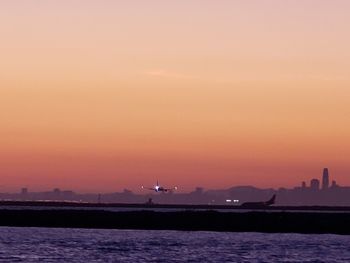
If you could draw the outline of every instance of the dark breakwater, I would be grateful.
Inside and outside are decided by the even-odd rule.
[[[71,208],[124,208],[147,209],[163,209],[161,208],[170,209],[193,210],[233,210],[245,210],[250,211],[250,210],[273,211],[323,211],[332,212],[330,211],[338,212],[350,212],[350,206],[322,206],[318,205],[310,206],[275,206],[277,205],[262,207],[247,207],[236,205],[220,205],[190,204],[158,204],[136,203],[103,203],[83,202],[61,201],[10,201],[0,200],[0,209],[2,208],[18,206],[19,207],[36,207],[43,208],[41,207],[56,209],[57,207],[70,209]]]
[[[317,233],[350,234],[350,213],[296,212],[275,212],[261,211],[237,213],[233,212],[201,211],[188,211],[166,212],[144,211],[115,212],[95,210],[18,210],[0,209],[0,226],[35,227],[78,228],[132,229],[158,230],[212,231],[245,232],[288,233]]]

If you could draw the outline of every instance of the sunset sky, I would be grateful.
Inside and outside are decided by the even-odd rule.
[[[341,186],[350,184],[350,0],[307,0],[303,1],[259,0],[138,0],[113,1],[109,0],[2,0],[0,4],[0,191],[18,191],[22,187],[28,187],[30,191],[49,190],[55,187],[83,192],[101,192],[120,191],[126,188],[139,193],[141,185],[153,185],[157,179],[165,186],[179,186],[179,191],[188,192],[198,185],[207,188],[226,188],[236,185],[254,185],[260,187],[292,187],[315,177],[320,179],[323,167],[329,167],[331,180],[336,179]]]

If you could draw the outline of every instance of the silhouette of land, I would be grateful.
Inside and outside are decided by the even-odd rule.
[[[25,209],[36,210],[41,208],[54,209],[65,209],[63,208],[72,209],[92,209],[96,208],[102,210],[120,210],[127,208],[138,210],[146,209],[156,211],[160,209],[167,209],[175,211],[182,210],[180,211],[191,210],[206,210],[217,211],[221,210],[244,211],[260,211],[258,210],[274,212],[275,211],[307,211],[311,212],[314,211],[337,212],[350,212],[350,206],[247,206],[217,205],[186,204],[168,204],[140,203],[92,203],[86,202],[78,203],[80,202],[48,201],[0,201],[0,208],[9,210],[14,209]]]
[[[62,191],[57,188],[50,192],[32,193],[25,188],[18,194],[4,193],[0,194],[0,226],[86,228],[105,228],[154,230],[159,229],[196,231],[201,230],[209,231],[280,232],[350,234],[350,187],[342,187],[333,182],[329,187],[329,172],[326,167],[323,172],[321,187],[318,179],[311,179],[309,187],[303,182],[301,186],[290,189],[260,189],[250,186],[241,186],[220,190],[206,190],[199,188],[189,193],[157,193],[135,194],[127,190],[120,193],[100,194],[78,194],[71,191]]]
[[[276,205],[283,206],[350,206],[350,187],[344,186],[340,186],[333,180],[331,184],[328,169],[324,168],[322,175],[322,183],[316,178],[311,179],[309,186],[304,182],[299,186],[290,189],[284,188],[274,189],[270,188],[266,189],[261,189],[251,186],[237,186],[226,189],[216,190],[208,190],[198,187],[193,191],[188,193],[182,193],[175,191],[167,193],[156,193],[146,190],[141,194],[136,194],[126,189],[122,192],[99,194],[100,193],[82,194],[76,193],[72,191],[63,191],[57,188],[52,191],[42,192],[30,192],[27,188],[23,188],[19,193],[0,193],[0,200],[7,201],[55,201],[101,203],[127,203],[142,204],[150,201],[155,204],[171,204],[194,205],[223,205],[238,206],[246,202],[257,202],[267,200],[276,193]]]
[[[332,213],[282,212],[249,212],[241,213],[209,211],[188,211],[166,212],[144,211],[116,212],[96,210],[10,210],[2,209],[0,212],[0,225],[5,226],[28,227],[47,227],[70,228],[140,229],[149,230],[161,230],[214,231],[251,232],[276,232],[280,233],[284,232],[305,233],[321,233],[350,234],[350,213]]]

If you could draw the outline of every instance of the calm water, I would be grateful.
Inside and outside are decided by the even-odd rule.
[[[0,227],[0,262],[181,262],[185,261],[190,262],[350,262],[350,236],[326,235],[276,234],[248,233],[189,232],[169,231],[102,230],[84,229],[16,228]]]

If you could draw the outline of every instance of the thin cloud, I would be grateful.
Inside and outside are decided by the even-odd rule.
[[[192,75],[182,74],[175,72],[169,71],[162,69],[155,69],[157,70],[152,70],[144,72],[143,74],[146,75],[154,77],[174,78],[177,79],[199,79],[199,77],[197,76]]]

